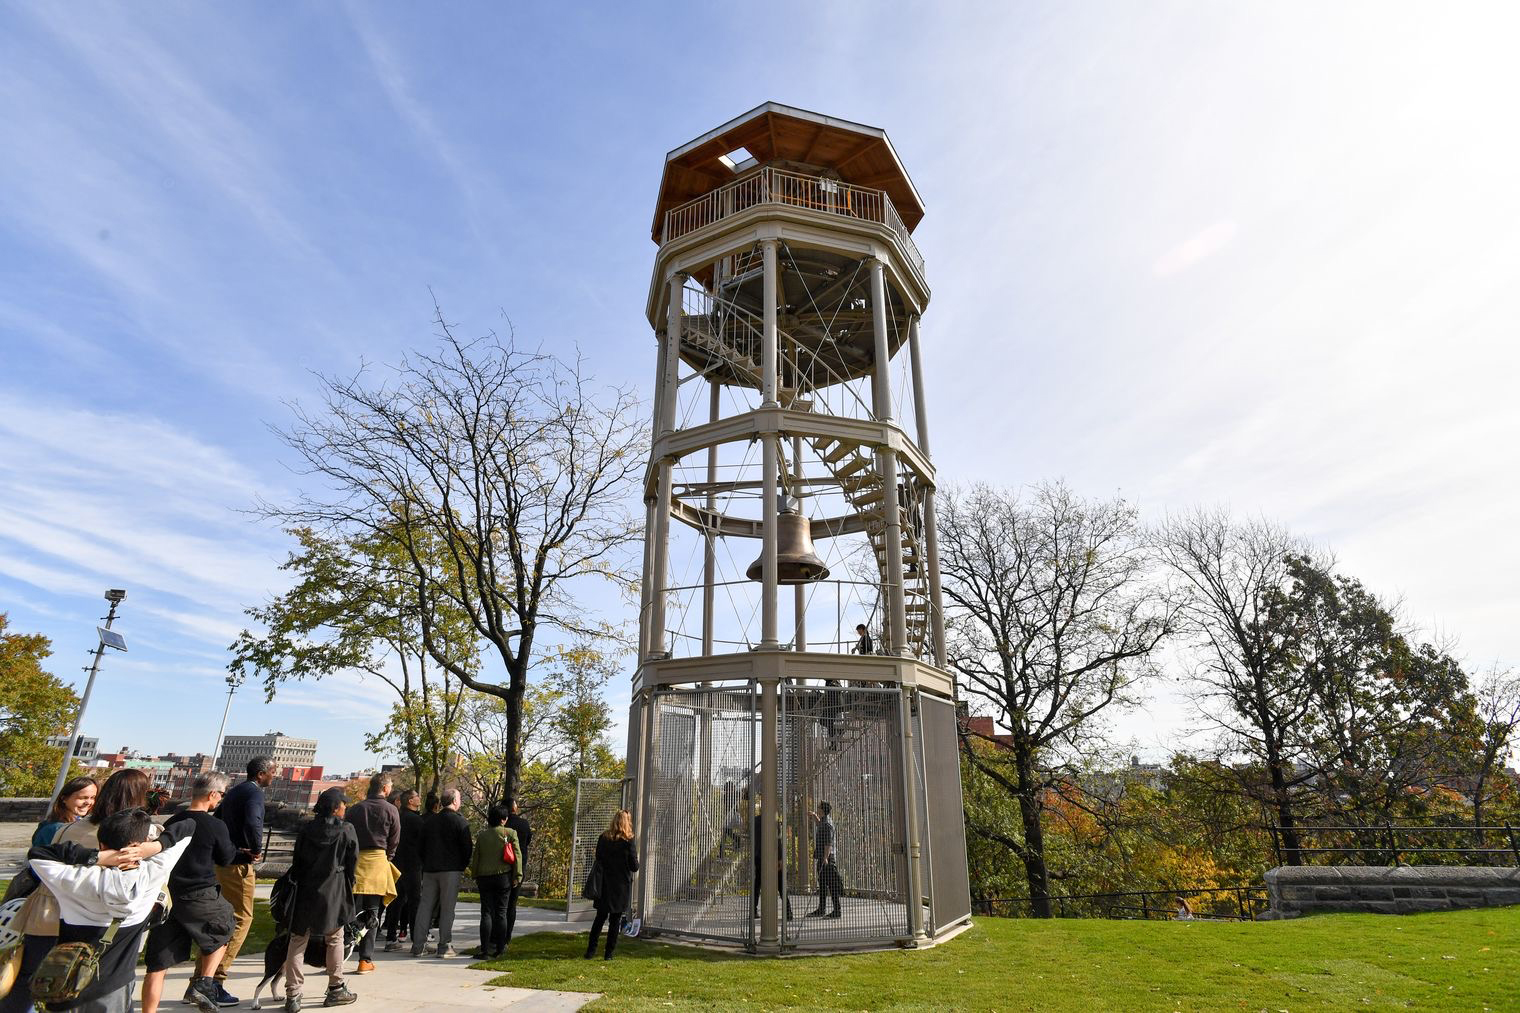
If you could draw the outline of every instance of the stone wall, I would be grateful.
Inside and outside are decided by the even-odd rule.
[[[0,822],[39,822],[47,812],[50,800],[46,798],[0,798]]]
[[[1344,866],[1335,867],[1303,866],[1273,868],[1266,875],[1271,910],[1262,917],[1278,919],[1323,913],[1352,912],[1403,914],[1428,911],[1501,906],[1520,904],[1520,868],[1422,866],[1418,867]]]

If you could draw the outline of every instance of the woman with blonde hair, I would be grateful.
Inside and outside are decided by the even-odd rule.
[[[612,959],[625,915],[631,907],[631,891],[634,873],[640,868],[634,843],[631,816],[628,810],[619,810],[612,819],[607,831],[597,841],[592,879],[599,880],[595,900],[596,917],[591,928],[585,958],[590,960],[594,955],[599,935],[605,923],[607,930],[604,959]]]

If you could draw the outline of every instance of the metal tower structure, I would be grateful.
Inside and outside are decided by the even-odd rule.
[[[883,130],[769,102],[672,151],[666,158],[651,234],[658,247],[646,312],[658,338],[653,447],[645,485],[647,520],[638,668],[630,717],[629,768],[643,867],[635,899],[645,930],[741,944],[763,953],[816,946],[918,945],[967,919],[969,904],[952,678],[945,669],[932,468],[920,346],[920,319],[931,297],[912,232],[924,215],[922,201]]]

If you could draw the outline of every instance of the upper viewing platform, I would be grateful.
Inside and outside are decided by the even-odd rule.
[[[883,130],[774,103],[766,103],[668,153],[651,230],[653,240],[662,245],[760,205],[779,205],[881,225],[890,230],[921,273],[924,263],[909,235],[925,215],[922,200]]]

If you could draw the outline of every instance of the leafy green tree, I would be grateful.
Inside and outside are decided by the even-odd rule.
[[[647,433],[637,398],[628,390],[596,391],[581,362],[566,362],[548,353],[517,349],[512,336],[462,340],[438,310],[439,348],[434,352],[416,352],[377,380],[365,374],[321,378],[324,406],[316,411],[295,407],[296,423],[283,437],[322,489],[286,506],[266,506],[267,515],[297,526],[310,526],[339,541],[377,539],[406,561],[404,586],[427,654],[466,687],[505,701],[505,795],[514,796],[522,756],[523,710],[534,665],[576,636],[605,634],[607,627],[588,612],[584,590],[607,580],[631,594],[636,582],[630,552],[643,527],[628,509],[629,495],[643,467]],[[454,613],[464,616],[493,659],[491,671],[459,657],[445,627]]]
[[[5,613],[0,613],[0,758],[0,797],[44,797],[50,794],[64,749],[47,744],[50,737],[69,735],[80,698],[60,680],[43,669],[42,663],[51,653],[50,641],[43,635],[6,632],[10,621]]]
[[[1288,559],[1291,587],[1273,599],[1271,612],[1303,630],[1294,668],[1310,693],[1311,706],[1297,732],[1317,773],[1323,808],[1356,825],[1375,825],[1395,821],[1411,795],[1454,784],[1462,772],[1473,769],[1473,758],[1464,752],[1463,732],[1474,707],[1466,675],[1458,661],[1430,644],[1414,644],[1399,630],[1395,612],[1354,578],[1341,575],[1303,555]]]
[[[462,715],[462,688],[454,672],[479,666],[472,625],[459,609],[438,608],[431,619],[435,649],[449,651],[452,665],[437,665],[434,652],[423,647],[422,624],[414,597],[406,589],[408,566],[394,541],[378,537],[328,538],[307,527],[289,530],[299,544],[281,568],[295,576],[294,586],[264,605],[246,610],[263,628],[260,634],[245,629],[233,644],[228,679],[238,685],[252,675],[263,681],[267,700],[273,698],[280,682],[319,678],[343,671],[375,677],[397,697],[387,724],[367,742],[372,749],[398,748],[413,770],[418,789],[437,791],[451,764],[455,738]]]

